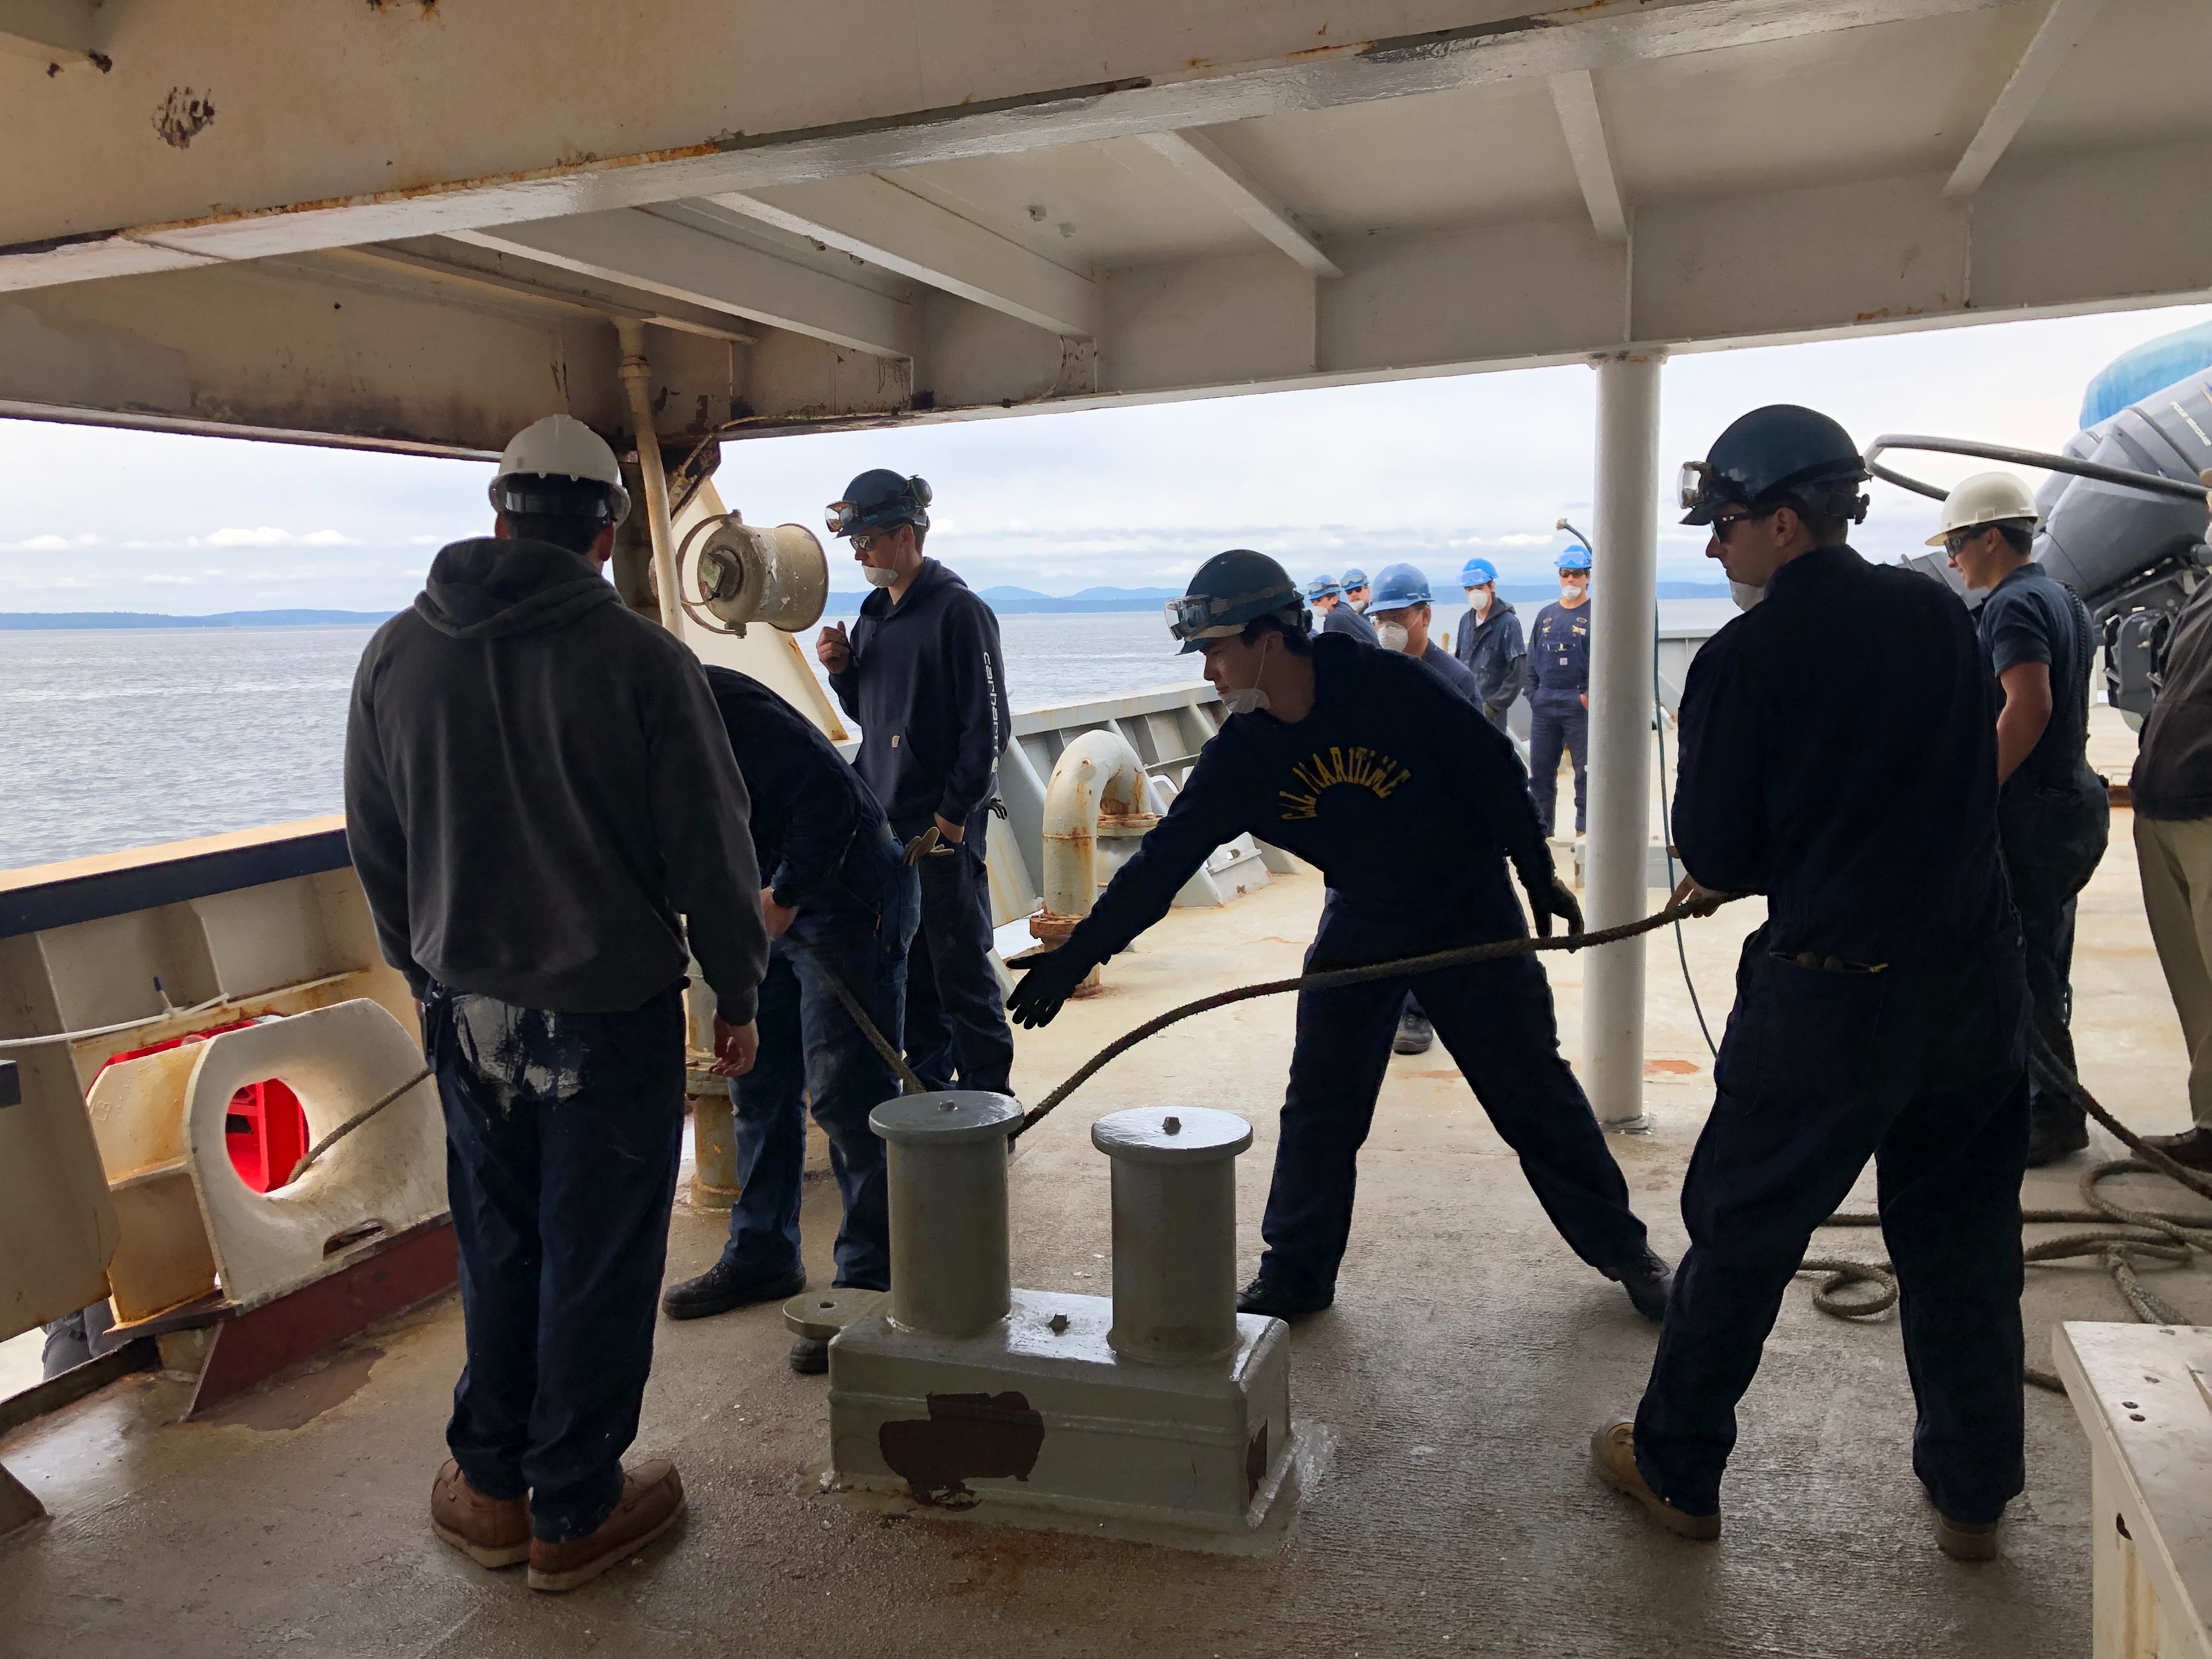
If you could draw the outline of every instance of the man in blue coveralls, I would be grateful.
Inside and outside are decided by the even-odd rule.
[[[1342,634],[1370,645],[1376,643],[1376,631],[1367,618],[1345,599],[1342,588],[1335,580],[1324,574],[1309,584],[1306,592],[1315,616],[1320,620],[1312,626],[1311,632]]]
[[[1466,562],[1459,578],[1468,604],[1468,611],[1452,642],[1452,653],[1474,674],[1486,714],[1501,730],[1505,729],[1510,708],[1522,692],[1525,674],[1526,648],[1522,628],[1515,608],[1496,593],[1497,569],[1490,561],[1477,556]]]
[[[1814,1229],[1844,1200],[1869,1158],[1877,1164],[1881,1224],[1900,1288],[1899,1323],[1918,1411],[1912,1465],[1934,1506],[1936,1544],[1959,1559],[1992,1557],[2000,1514],[2024,1484],[2020,1188],[2027,1143],[2027,991],[2020,933],[1998,855],[1995,689],[1971,617],[1948,592],[1911,571],[1867,562],[1844,540],[1867,505],[1856,486],[1869,475],[1847,434],[1814,410],[1776,404],[1740,418],[1683,477],[1684,522],[1711,526],[1708,554],[1760,599],[1699,650],[1685,684],[1674,830],[1689,878],[1684,896],[1765,893],[1768,919],[1744,943],[1735,1003],[1715,1066],[1716,1099],[1690,1165],[1680,1202],[1690,1237],[1639,1413],[1598,1430],[1591,1446],[1596,1474],[1680,1536],[1718,1537],[1720,1481],[1736,1436],[1735,1410]]]
[[[753,1069],[731,1083],[738,1194],[722,1256],[704,1273],[668,1287],[661,1304],[671,1318],[696,1318],[796,1295],[807,1286],[799,1228],[808,1102],[824,1132],[844,1212],[835,1245],[836,1286],[890,1289],[885,1147],[867,1125],[871,1109],[901,1092],[896,1072],[861,1035],[832,988],[832,975],[859,1002],[879,1032],[898,1033],[903,1023],[907,955],[920,910],[919,884],[872,792],[817,727],[770,689],[736,671],[709,665],[704,672],[750,797],[750,832],[763,883],[759,902],[772,943],[756,1020],[760,1046]],[[800,1336],[789,1352],[793,1369],[808,1375],[827,1370],[827,1342]]]
[[[1556,560],[1562,598],[1541,608],[1531,631],[1527,658],[1531,717],[1529,765],[1535,805],[1546,836],[1553,836],[1556,821],[1557,774],[1563,748],[1572,756],[1576,834],[1585,830],[1586,765],[1590,630],[1589,587],[1591,559],[1589,550],[1577,544],[1563,551]]]
[[[1528,926],[1507,876],[1510,863],[1542,932],[1582,925],[1574,896],[1558,881],[1511,742],[1434,672],[1401,656],[1327,635],[1310,640],[1297,589],[1273,559],[1242,549],[1209,558],[1168,611],[1172,635],[1197,653],[1230,714],[1170,809],[1064,944],[1029,969],[1008,1006],[1023,1025],[1046,1024],[1085,975],[1166,914],[1175,894],[1217,846],[1248,830],[1321,866],[1328,890],[1306,971],[1379,963],[1474,943],[1526,937]],[[1523,956],[1302,994],[1258,1274],[1239,1294],[1239,1310],[1292,1320],[1329,1306],[1351,1228],[1357,1152],[1367,1136],[1403,998],[1413,989],[1561,1235],[1586,1263],[1624,1285],[1638,1310],[1656,1320],[1665,1305],[1669,1269],[1651,1251],[1588,1102],[1559,1051],[1549,983],[1534,957]]]

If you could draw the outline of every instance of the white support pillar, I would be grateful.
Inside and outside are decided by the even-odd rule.
[[[1662,351],[1612,353],[1592,360],[1599,375],[1595,598],[1590,684],[1588,841],[1583,902],[1587,925],[1593,931],[1634,921],[1647,914],[1646,860],[1650,831],[1650,727],[1655,658],[1657,463]],[[1607,1130],[1633,1132],[1648,1127],[1642,1110],[1645,940],[1638,938],[1589,951],[1584,966],[1585,1087],[1596,1115]]]

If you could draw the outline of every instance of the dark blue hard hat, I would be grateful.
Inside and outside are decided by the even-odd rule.
[[[1561,552],[1555,559],[1555,567],[1561,571],[1576,571],[1589,572],[1592,568],[1592,557],[1588,547],[1575,543]]]
[[[1323,599],[1340,596],[1341,589],[1334,578],[1323,574],[1314,579],[1306,586],[1305,597],[1310,602]]]
[[[1261,553],[1239,548],[1212,556],[1198,568],[1182,599],[1167,601],[1164,607],[1172,635],[1182,642],[1183,654],[1202,650],[1206,641],[1238,634],[1251,621],[1271,615],[1302,634],[1310,629],[1310,615],[1297,587],[1280,564]]]
[[[848,484],[843,498],[829,505],[824,516],[830,532],[840,537],[898,523],[909,523],[924,531],[929,526],[927,509],[933,495],[925,478],[901,475],[886,469],[872,469],[856,477]]]
[[[1720,507],[1732,504],[1749,509],[1799,504],[1809,511],[1858,522],[1863,520],[1868,501],[1852,487],[1870,477],[1856,447],[1839,423],[1817,411],[1797,405],[1778,404],[1756,409],[1732,422],[1716,441],[1705,461],[1686,464],[1680,482],[1684,525],[1709,525]]]

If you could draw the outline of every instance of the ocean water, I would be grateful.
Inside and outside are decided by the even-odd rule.
[[[0,869],[9,869],[334,812],[342,808],[342,740],[353,670],[372,630],[367,628],[0,632]],[[1199,679],[1198,658],[1179,655],[1157,611],[1012,616],[1000,619],[1013,708],[1046,707]],[[1717,622],[1733,613],[1725,601],[1667,601],[1661,605],[1662,622]]]

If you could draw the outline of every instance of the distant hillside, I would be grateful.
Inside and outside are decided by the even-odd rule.
[[[322,626],[373,626],[386,621],[392,612],[309,610],[272,610],[185,616],[115,611],[52,613],[0,613],[0,631],[44,631],[70,629],[152,629]]]

